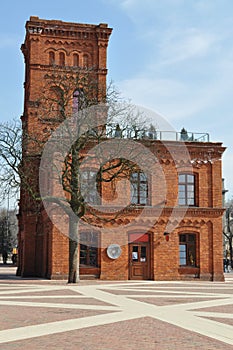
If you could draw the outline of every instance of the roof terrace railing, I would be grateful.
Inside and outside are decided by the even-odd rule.
[[[107,136],[111,138],[116,137],[116,138],[133,139],[145,139],[149,140],[172,141],[195,142],[209,142],[210,138],[208,133],[200,133],[183,131],[179,132],[173,131],[161,131],[157,130],[145,129],[141,130],[136,128],[122,128],[122,130],[118,124],[116,127],[107,127]]]

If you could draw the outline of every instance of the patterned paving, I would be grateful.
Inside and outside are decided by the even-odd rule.
[[[225,283],[194,281],[196,282],[119,282],[113,283],[81,281],[79,285],[68,285],[64,282],[56,283],[49,281],[18,280],[10,281],[6,279],[0,280],[0,350],[17,349],[44,349],[115,350],[119,349],[123,350],[136,349],[142,350],[207,349],[233,349],[233,273],[226,275]]]

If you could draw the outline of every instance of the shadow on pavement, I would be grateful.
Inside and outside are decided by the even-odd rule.
[[[3,279],[18,279],[20,278],[16,276],[16,273],[17,267],[11,263],[6,264],[0,263],[0,280]]]
[[[25,280],[29,281],[33,280],[42,281],[47,281],[49,280],[35,277],[26,277],[16,276],[17,266],[12,264],[13,263],[8,263],[6,264],[0,263],[0,281],[4,281],[8,280],[11,281],[15,280],[20,281],[25,281]]]

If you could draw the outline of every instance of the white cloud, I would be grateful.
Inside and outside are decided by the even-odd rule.
[[[161,40],[159,50],[160,48],[160,55],[161,59],[164,64],[170,64],[190,59],[194,57],[198,57],[208,55],[209,51],[218,40],[217,36],[200,30],[196,28],[188,28],[185,30],[180,30],[177,32],[170,32],[167,34],[165,34]]]
[[[215,97],[217,93],[214,87],[203,87],[198,90],[194,90],[191,84],[169,79],[156,79],[145,77],[139,77],[129,80],[125,80],[118,83],[119,86],[124,95],[132,99],[134,103],[150,107],[164,115],[170,120],[180,120],[189,118],[207,107]]]

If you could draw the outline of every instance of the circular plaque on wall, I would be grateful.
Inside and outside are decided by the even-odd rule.
[[[110,245],[109,245],[107,249],[107,253],[108,257],[112,259],[116,259],[120,256],[122,251],[120,245],[116,244],[112,244]]]

